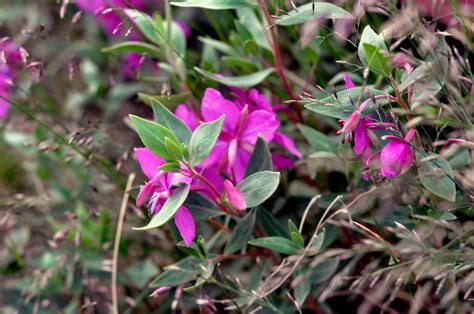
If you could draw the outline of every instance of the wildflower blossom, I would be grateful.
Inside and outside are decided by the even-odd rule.
[[[411,166],[415,158],[414,154],[411,147],[409,143],[415,134],[415,130],[411,129],[406,135],[404,139],[394,136],[387,135],[382,138],[385,140],[390,140],[391,142],[386,145],[382,150],[380,154],[381,168],[381,175],[386,177],[393,178],[397,176],[406,172]]]
[[[224,115],[225,117],[221,134],[209,156],[203,162],[200,167],[204,169],[211,167],[215,167],[218,172],[225,173],[237,183],[241,181],[244,177],[246,167],[256,141],[260,134],[267,142],[271,142],[279,125],[274,114],[267,111],[258,109],[250,112],[248,105],[241,108],[233,102],[224,98],[220,92],[211,88],[207,88],[203,97],[201,111],[202,119],[206,122],[213,121]],[[196,123],[197,119],[192,113],[181,106],[177,115],[192,128]]]
[[[157,168],[166,163],[165,160],[156,156],[148,148],[135,148],[134,152],[137,159],[144,174],[149,180],[141,189],[137,198],[137,207],[147,203],[150,213],[154,214],[158,213],[169,196],[173,194],[173,187],[179,184],[184,183],[188,184],[191,183],[191,177],[178,173],[170,173],[161,171]],[[174,221],[182,238],[187,246],[191,245],[195,237],[195,222],[188,208],[181,206],[176,213],[174,217]]]
[[[227,180],[225,180],[224,184],[225,188],[225,192],[228,199],[233,208],[237,209],[238,210],[245,210],[247,207],[245,199],[242,193],[238,188],[233,185],[231,181]]]

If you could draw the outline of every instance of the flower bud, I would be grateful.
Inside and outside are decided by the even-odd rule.
[[[344,124],[341,131],[342,133],[347,134],[351,132],[356,128],[358,124],[360,119],[360,115],[358,111],[354,111],[344,122]]]
[[[225,180],[224,184],[225,188],[225,192],[228,200],[232,207],[238,210],[242,211],[246,209],[247,207],[245,199],[242,193],[238,188],[233,185],[231,181],[227,180]]]

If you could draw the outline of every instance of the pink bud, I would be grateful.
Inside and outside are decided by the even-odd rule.
[[[354,112],[348,117],[344,123],[342,130],[341,129],[342,133],[343,133],[347,134],[353,131],[357,126],[360,119],[360,115],[358,111]]]
[[[147,202],[152,196],[155,190],[155,186],[153,180],[151,180],[148,182],[143,186],[142,187],[138,195],[136,200],[136,204],[137,206],[141,206]]]
[[[169,286],[162,286],[164,287],[160,287],[152,292],[150,295],[150,297],[156,297],[161,296],[169,292],[170,288]]]
[[[228,200],[232,206],[233,207],[237,210],[241,210],[242,211],[246,209],[247,207],[245,199],[241,191],[233,185],[231,181],[227,180],[225,180],[224,184]]]

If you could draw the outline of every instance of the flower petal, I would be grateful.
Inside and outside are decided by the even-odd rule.
[[[202,100],[202,107],[201,107],[203,119],[207,122],[209,121],[213,121],[219,118],[223,115],[225,115],[223,130],[229,133],[233,132],[237,123],[240,113],[236,105],[231,101],[224,98],[220,92],[212,88],[207,88],[205,91],[204,96]]]
[[[288,136],[280,132],[276,132],[274,136],[274,140],[281,146],[287,150],[290,153],[295,156],[299,158],[303,158],[301,153],[297,148],[295,142]]]
[[[370,139],[365,128],[365,123],[362,121],[360,121],[354,131],[354,152],[358,155],[360,155],[368,150],[370,151]]]
[[[350,89],[355,87],[355,85],[352,81],[347,73],[344,73],[343,75],[346,87],[346,89]]]
[[[195,223],[193,218],[188,208],[181,206],[176,213],[174,217],[174,221],[177,227],[180,234],[184,241],[186,246],[190,246],[194,240],[196,231],[195,228]]]
[[[194,113],[190,110],[188,108],[185,104],[181,104],[179,105],[178,105],[175,111],[175,115],[182,121],[189,126],[192,131],[193,131],[197,128],[199,124],[198,119]]]
[[[294,161],[291,159],[287,157],[276,153],[272,153],[272,162],[274,167],[278,170],[282,169],[291,168],[294,166]]]
[[[143,172],[147,178],[151,180],[155,177],[158,172],[158,167],[165,164],[165,160],[155,155],[147,148],[135,148],[134,150],[135,156],[138,161]]]
[[[271,142],[273,138],[276,131],[280,124],[275,118],[274,114],[267,111],[261,110],[257,110],[249,114],[247,121],[246,126],[241,136],[241,140],[245,141],[253,145],[254,145],[260,133],[267,143]]]
[[[410,146],[406,143],[396,142],[389,143],[382,149],[380,159],[381,157],[381,175],[387,177],[393,178],[400,174],[406,172],[410,168],[412,163],[414,159],[414,155],[412,151]]]

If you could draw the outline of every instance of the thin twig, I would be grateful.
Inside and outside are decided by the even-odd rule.
[[[120,241],[123,225],[125,215],[125,211],[127,207],[128,200],[130,195],[129,192],[135,178],[135,173],[131,173],[128,178],[121,204],[117,226],[114,243],[114,247],[112,265],[112,278],[111,285],[112,295],[113,313],[118,314],[118,306],[117,283],[117,269],[119,250]]]

